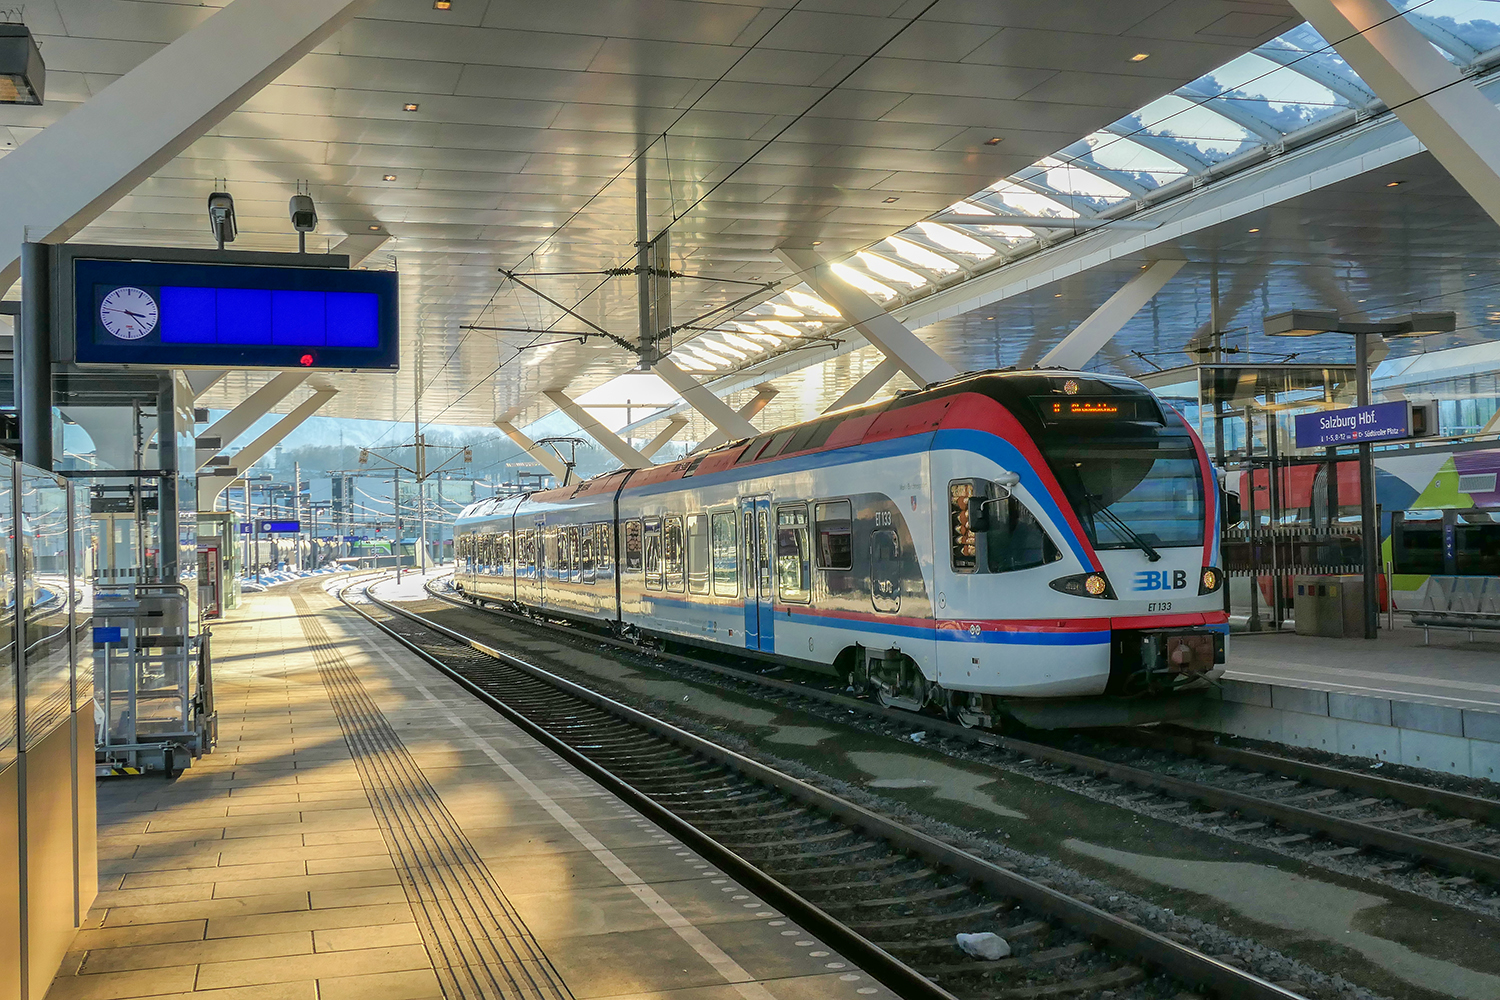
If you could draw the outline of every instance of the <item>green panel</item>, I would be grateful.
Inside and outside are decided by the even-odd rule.
[[[1448,509],[1473,507],[1474,503],[1469,494],[1458,491],[1459,474],[1456,468],[1454,459],[1450,456],[1429,484],[1412,504],[1412,509]]]

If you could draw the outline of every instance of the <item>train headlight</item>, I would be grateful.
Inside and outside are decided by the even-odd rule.
[[[1199,595],[1211,594],[1219,589],[1223,581],[1223,573],[1215,567],[1206,567],[1202,570]]]
[[[1054,589],[1072,596],[1106,599],[1114,599],[1114,592],[1105,574],[1098,572],[1090,572],[1061,578],[1051,581],[1050,586]]]

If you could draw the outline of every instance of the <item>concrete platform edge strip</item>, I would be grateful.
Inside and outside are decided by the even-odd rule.
[[[537,1000],[574,1000],[571,993],[540,946],[492,878],[489,871],[404,746],[305,600],[295,595],[291,599],[393,860],[445,996],[451,1000],[489,998]]]
[[[1318,688],[1227,678],[1220,682],[1208,718],[1177,720],[1178,724],[1193,728],[1451,773],[1500,782],[1500,713]]]

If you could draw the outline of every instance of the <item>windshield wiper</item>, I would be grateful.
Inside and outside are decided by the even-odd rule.
[[[1099,501],[1103,499],[1084,492],[1085,499],[1093,513],[1103,516],[1111,525],[1145,553],[1149,561],[1154,563],[1162,558],[1160,553],[1136,531]]]

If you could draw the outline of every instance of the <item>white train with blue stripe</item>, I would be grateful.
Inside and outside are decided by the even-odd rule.
[[[846,677],[894,707],[943,709],[967,724],[989,724],[1018,699],[1068,699],[1172,693],[1199,685],[1222,669],[1227,631],[1219,557],[1217,480],[1195,431],[1139,383],[1126,378],[1050,370],[971,374],[888,401],[844,410],[665,465],[615,472],[557,489],[475,503],[456,522],[454,586],[472,598],[680,643],[726,650]]]

